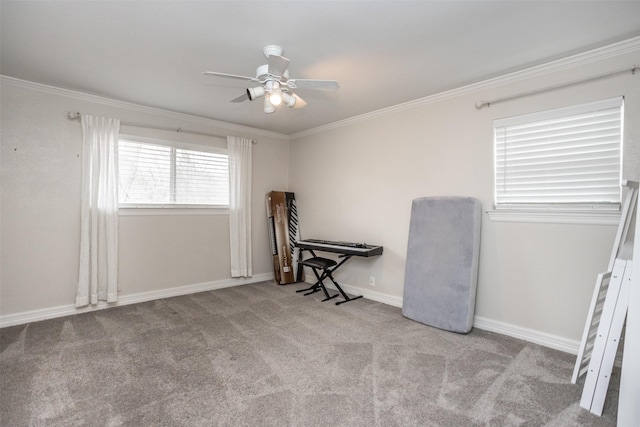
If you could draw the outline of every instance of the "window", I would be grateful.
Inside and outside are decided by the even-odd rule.
[[[498,120],[494,121],[495,163],[495,210],[505,209],[537,211],[619,211],[621,196],[620,184],[623,123],[623,98],[608,100]]]
[[[203,146],[196,146],[155,140],[151,141],[128,137],[120,139],[118,148],[119,186],[119,205],[125,207],[227,207],[229,202],[229,186],[228,157],[225,149]]]

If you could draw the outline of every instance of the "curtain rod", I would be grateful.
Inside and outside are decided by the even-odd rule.
[[[203,136],[222,138],[226,140],[227,136],[226,135],[222,135],[193,131],[185,130],[179,127],[178,128],[174,128],[152,125],[137,123],[133,122],[121,121],[120,124],[126,126],[169,131],[180,133],[184,133]],[[70,120],[79,119],[81,118],[81,112],[68,112],[68,117]],[[256,140],[252,139],[252,144],[257,144]]]
[[[637,70],[640,70],[640,66],[635,65],[630,68],[626,68],[606,73],[583,79],[573,81],[535,90],[489,101],[485,101],[477,102],[475,105],[478,110],[496,103],[502,102],[519,98],[544,92],[559,88],[566,87],[603,78],[622,73],[629,72],[634,75]]]

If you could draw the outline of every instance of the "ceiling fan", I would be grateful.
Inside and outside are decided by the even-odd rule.
[[[236,103],[248,100],[252,101],[264,96],[264,113],[273,113],[276,106],[283,104],[290,108],[301,108],[308,104],[292,91],[296,89],[331,90],[340,89],[337,80],[291,79],[288,72],[289,59],[282,56],[283,50],[280,46],[269,45],[264,47],[263,51],[269,63],[259,66],[256,70],[256,76],[252,77],[209,71],[202,72],[207,75],[243,80],[260,84],[246,89],[245,93],[230,101]]]

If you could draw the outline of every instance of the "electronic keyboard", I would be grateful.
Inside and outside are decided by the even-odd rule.
[[[295,242],[295,246],[304,250],[316,250],[341,254],[344,255],[368,257],[381,255],[383,252],[383,247],[364,243],[358,243],[312,239],[305,239]]]

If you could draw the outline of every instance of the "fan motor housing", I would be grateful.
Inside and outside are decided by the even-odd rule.
[[[258,67],[257,66],[256,73],[256,78],[263,80],[268,74],[268,68],[269,68],[268,64],[265,64]]]
[[[283,52],[283,51],[282,47],[275,45],[268,45],[263,48],[263,52],[266,57],[269,58],[269,56],[273,55],[274,56],[282,56]]]
[[[280,77],[269,74],[268,69],[269,71],[269,64],[265,64],[260,66],[256,70],[256,78],[263,83],[266,81],[270,80],[284,82],[289,78],[289,71],[285,70],[284,74]]]

